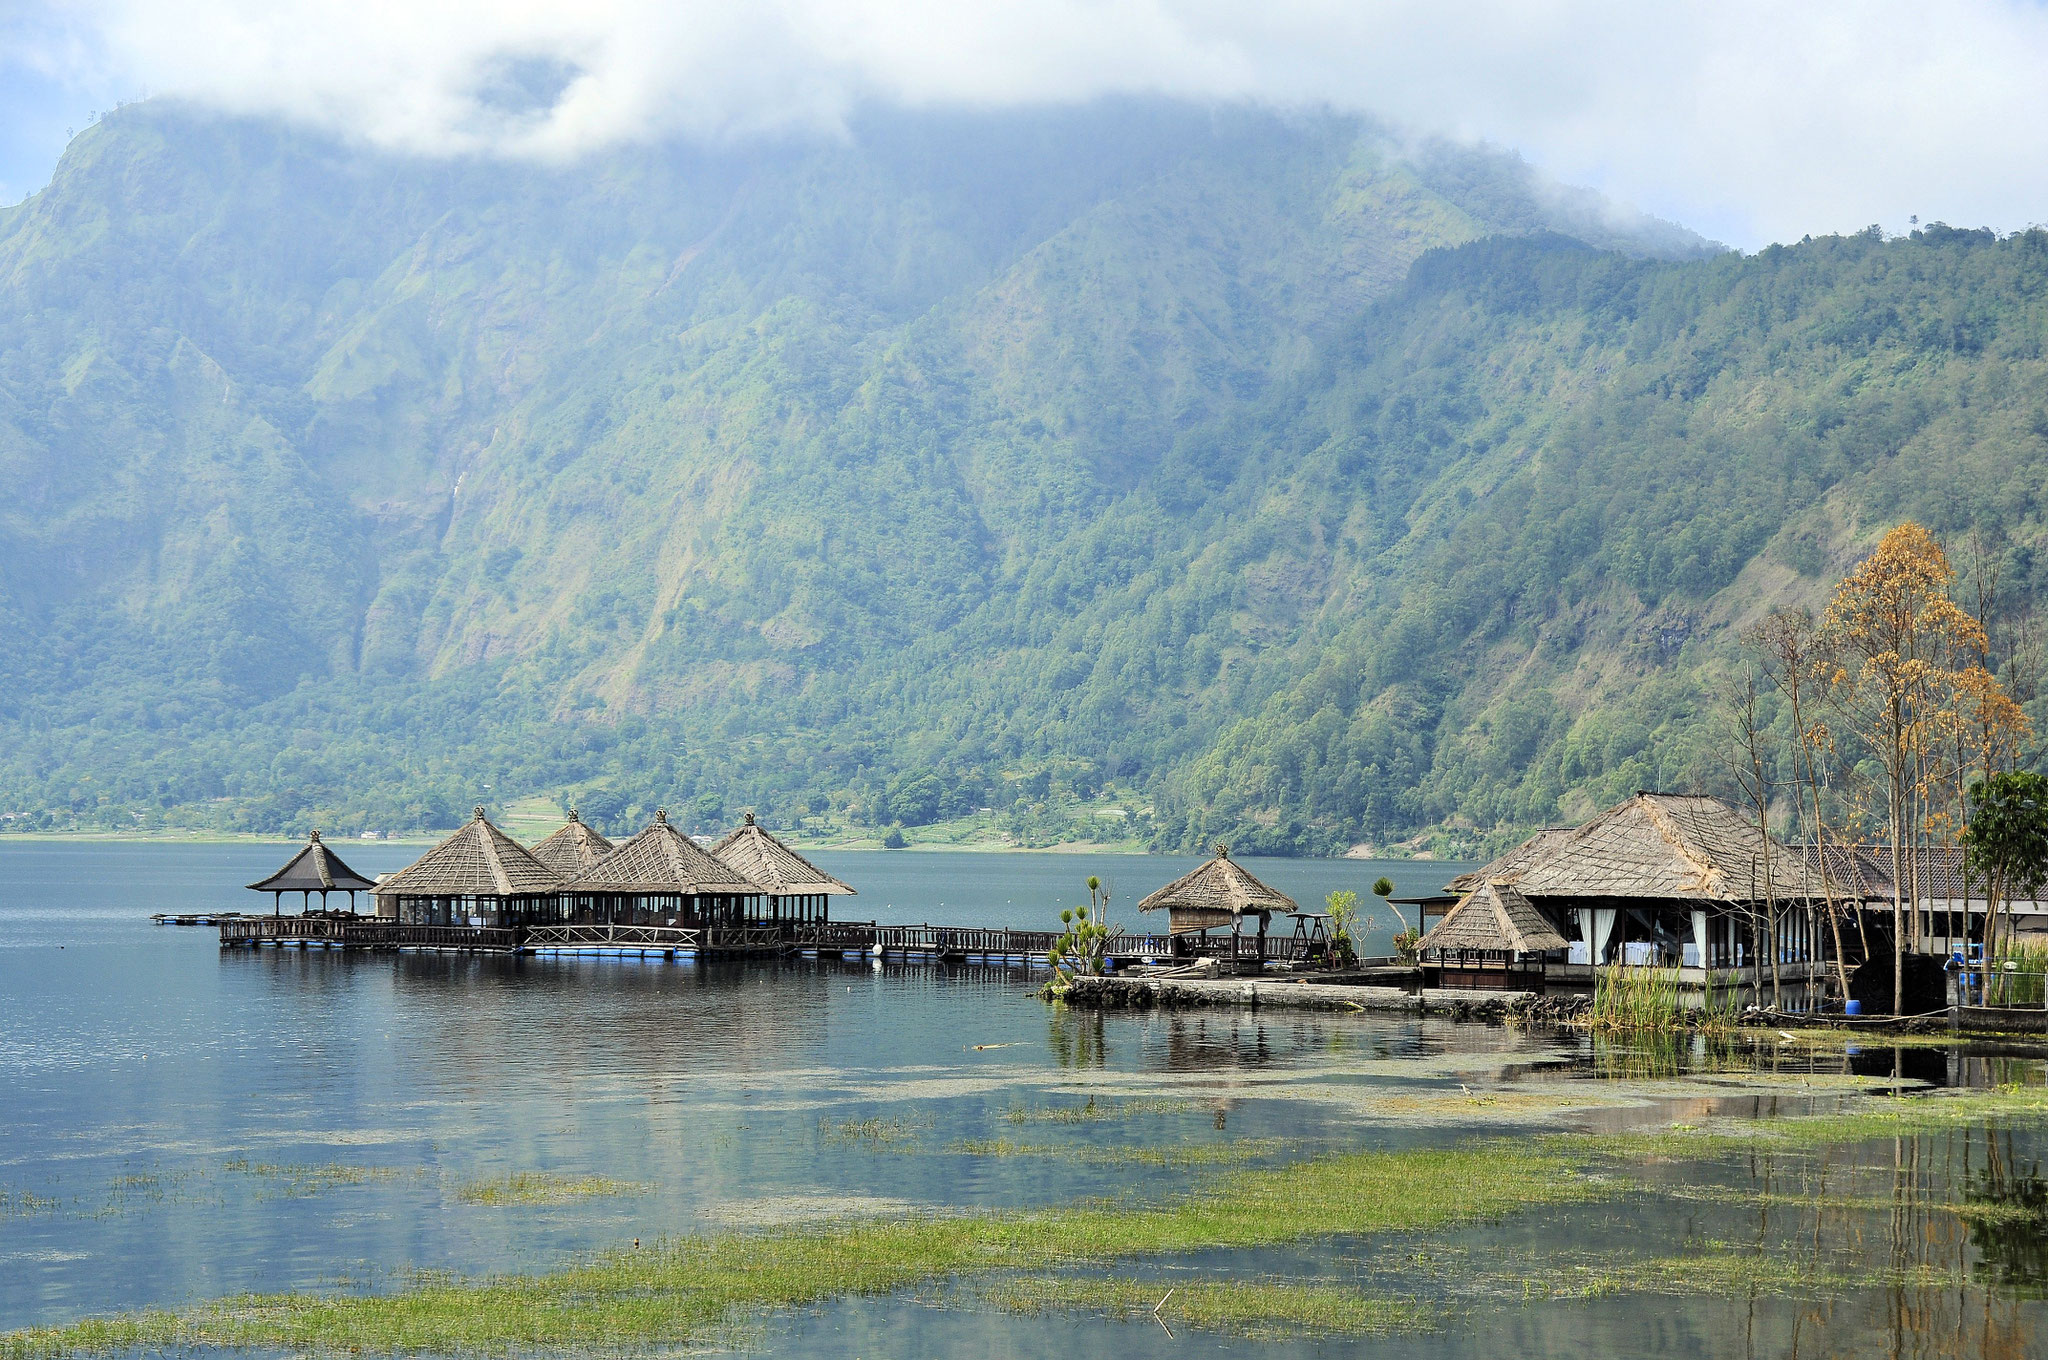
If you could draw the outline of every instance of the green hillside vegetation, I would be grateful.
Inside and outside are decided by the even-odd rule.
[[[1026,114],[873,117],[842,144],[627,152],[567,170],[386,160],[269,127],[142,104],[81,134],[47,191],[0,214],[0,800],[9,827],[419,828],[538,794],[624,828],[660,805],[707,829],[752,806],[771,824],[856,836],[895,824],[1040,844],[1087,838],[1299,852],[1425,840],[1441,849],[1584,812],[1635,787],[1689,787],[1714,778],[1701,699],[1742,622],[1781,602],[1819,599],[1862,544],[1899,517],[1995,530],[2027,592],[2048,441],[2048,237],[1947,231],[1814,241],[1745,259],[1545,187],[1513,159],[1441,148],[1406,154],[1360,123],[1135,103]]]

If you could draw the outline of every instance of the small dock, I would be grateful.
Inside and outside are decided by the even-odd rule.
[[[222,949],[273,947],[367,951],[415,950],[555,957],[621,957],[660,960],[709,960],[785,957],[841,958],[1044,969],[1058,931],[934,925],[883,925],[872,922],[792,921],[689,926],[589,923],[542,924],[520,927],[415,924],[380,917],[316,912],[294,915],[220,915],[214,918]],[[1305,945],[1296,936],[1182,938],[1179,954],[1167,933],[1114,934],[1107,943],[1112,967],[1190,962],[1211,957],[1232,971],[1256,971],[1268,964],[1300,962]]]

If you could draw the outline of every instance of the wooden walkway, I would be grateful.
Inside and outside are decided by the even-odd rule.
[[[1012,967],[1044,967],[1059,932],[932,925],[880,925],[871,922],[773,923],[702,927],[607,924],[553,924],[518,928],[407,924],[383,918],[332,914],[217,917],[222,948],[288,947],[357,950],[432,950],[568,957],[713,958],[777,957],[786,955],[979,964]],[[1192,943],[1198,957],[1215,957],[1247,966],[1296,960],[1302,943],[1294,937],[1221,936]],[[1117,965],[1174,961],[1173,946],[1166,934],[1117,934],[1109,939],[1108,957]]]

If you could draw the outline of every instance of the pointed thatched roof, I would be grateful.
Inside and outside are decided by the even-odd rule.
[[[576,810],[571,808],[565,825],[533,847],[532,855],[566,880],[575,878],[592,867],[615,848],[613,843],[593,828],[582,822]]]
[[[561,890],[562,878],[485,818],[485,809],[478,806],[470,822],[406,868],[377,884],[378,896],[457,896],[502,897],[544,895]]]
[[[299,849],[280,870],[264,880],[248,885],[251,890],[275,892],[364,891],[374,889],[377,884],[352,870],[325,845],[318,829],[310,833],[307,845]]]
[[[657,810],[653,822],[572,881],[569,887],[578,891],[689,895],[760,895],[767,891],[697,845],[694,841],[667,821],[665,810]]]
[[[1549,853],[1572,835],[1575,827],[1553,827],[1542,829],[1495,860],[1477,869],[1453,878],[1445,886],[1445,892],[1457,895],[1466,894],[1489,882],[1504,879],[1510,881],[1533,862]]]
[[[1441,949],[1494,950],[1522,954],[1540,953],[1567,947],[1568,943],[1523,894],[1504,882],[1483,883],[1463,897],[1417,944],[1418,950]]]
[[[1529,897],[1607,897],[1673,899],[1730,903],[1762,901],[1766,895],[1766,857],[1770,892],[1781,899],[1820,895],[1820,886],[1803,856],[1773,839],[1767,845],[1750,816],[1713,796],[1640,792],[1544,848],[1519,869],[1497,876]]]
[[[711,847],[710,854],[768,892],[782,896],[854,895],[855,889],[816,867],[757,824],[754,813],[745,813],[744,823]]]
[[[1297,907],[1293,900],[1264,884],[1230,858],[1227,845],[1218,844],[1214,859],[1140,900],[1139,911],[1167,910],[1224,912],[1232,916],[1293,911]]]

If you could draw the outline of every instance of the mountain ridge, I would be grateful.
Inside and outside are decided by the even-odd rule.
[[[41,824],[438,825],[493,790],[548,791],[716,822],[729,805],[884,823],[997,804],[1024,838],[1051,834],[1089,800],[1153,806],[1142,833],[1174,847],[1221,836],[1290,851],[1551,819],[1633,768],[1679,779],[1702,768],[1690,722],[1738,573],[1768,559],[1794,594],[1883,515],[1813,508],[1884,473],[1874,429],[1915,404],[1955,412],[1957,382],[2005,382],[2007,520],[2031,535],[2033,357],[2013,349],[2038,315],[2031,237],[1842,238],[1743,259],[1654,223],[1628,234],[1502,155],[1445,148],[1409,154],[1365,123],[1131,102],[1030,114],[876,118],[845,143],[623,154],[571,169],[400,161],[170,107],[130,107],[81,136],[47,193],[0,215],[0,680],[0,798]],[[1961,367],[1893,366],[1912,400],[1882,408],[1831,392],[1899,347]],[[1639,750],[1572,768],[1557,754],[1620,723]],[[1802,433],[1775,471],[1743,401]],[[1534,709],[1497,712],[1503,674],[1532,685]],[[1569,551],[1499,503],[1543,504]],[[1640,425],[1651,453],[1634,459],[1615,430]],[[1799,310],[1836,306],[1823,342]],[[1868,323],[1888,307],[1918,330]],[[1772,379],[1772,344],[1798,375]]]

